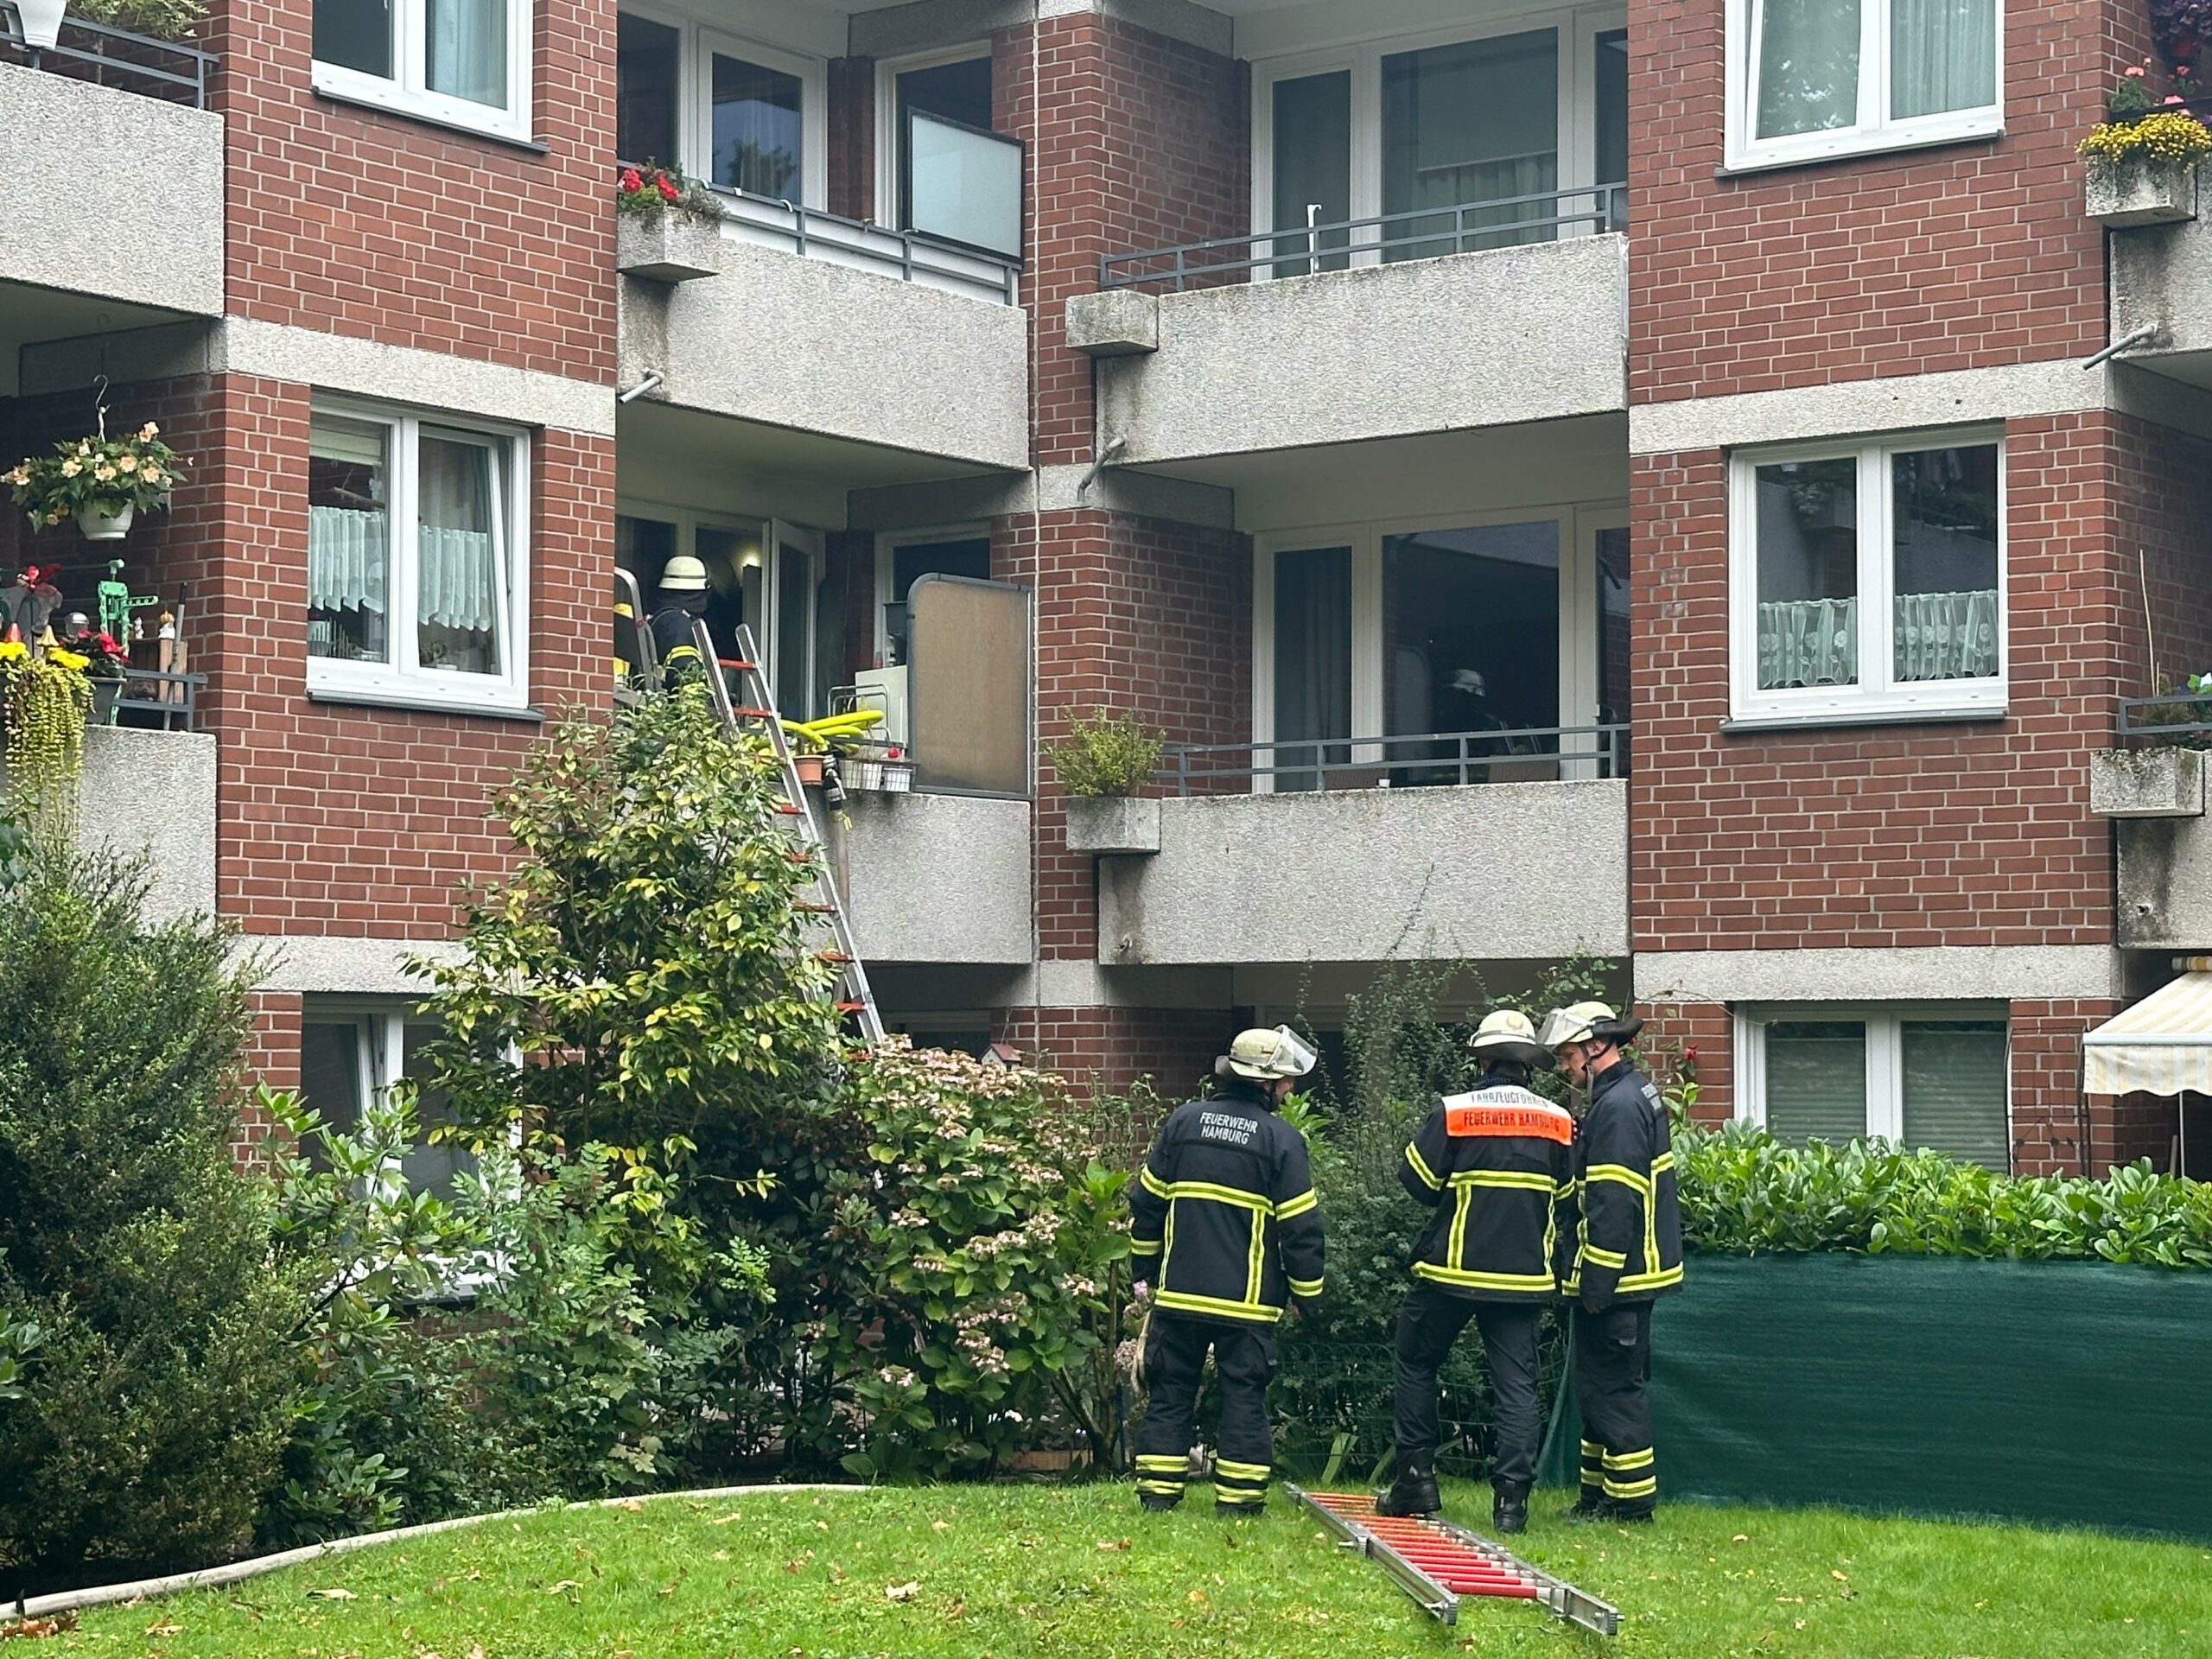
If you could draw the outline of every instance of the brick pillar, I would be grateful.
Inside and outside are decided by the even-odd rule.
[[[263,1084],[276,1090],[296,1090],[300,1085],[303,999],[299,993],[257,992],[252,997],[253,1031],[246,1059],[250,1083]],[[258,1160],[262,1145],[276,1129],[274,1122],[248,1104],[242,1110],[231,1141],[233,1160],[243,1166]]]
[[[831,60],[828,71],[827,205],[830,212],[860,220],[874,220],[875,65],[873,59],[854,57]]]
[[[2087,1102],[2082,1088],[2082,1034],[2117,1013],[2123,1004],[2114,999],[2082,999],[2063,1001],[2015,1001],[2010,1007],[2011,1097],[2013,1172],[2021,1175],[2101,1173],[2112,1160],[2113,1105],[2110,1101]]]

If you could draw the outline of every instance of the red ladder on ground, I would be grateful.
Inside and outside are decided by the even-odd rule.
[[[1488,1597],[1537,1602],[1559,1618],[1608,1637],[1618,1630],[1618,1610],[1510,1554],[1502,1547],[1440,1517],[1383,1517],[1375,1514],[1375,1498],[1370,1494],[1311,1493],[1287,1484],[1283,1490],[1336,1533],[1341,1548],[1354,1548],[1376,1562],[1430,1615],[1446,1625],[1455,1624],[1462,1597]]]

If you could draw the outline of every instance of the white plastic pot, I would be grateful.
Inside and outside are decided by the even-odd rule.
[[[132,524],[135,515],[135,506],[126,502],[113,516],[104,512],[95,506],[87,505],[80,509],[76,516],[76,521],[82,535],[87,541],[102,542],[123,539]]]
[[[14,0],[28,47],[35,48],[49,48],[57,45],[59,30],[67,8],[67,0]]]

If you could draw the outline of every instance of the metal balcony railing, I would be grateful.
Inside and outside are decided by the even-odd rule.
[[[188,44],[157,39],[95,22],[65,16],[57,45],[45,49],[29,47],[13,8],[0,5],[0,61],[15,61],[58,74],[203,109],[207,105],[210,81],[217,56]]]
[[[2212,694],[2195,695],[2183,691],[2161,696],[2122,699],[2118,705],[2114,733],[2124,741],[2133,740],[2152,746],[2212,749]]]
[[[1580,227],[1595,232],[1626,230],[1627,186],[1618,182],[1383,214],[1101,257],[1099,283],[1102,289],[1165,283],[1174,292],[1265,270],[1276,276],[1293,276],[1384,261],[1407,260],[1556,240],[1563,228]]]
[[[1170,745],[1155,777],[1179,796],[1232,792],[1266,778],[1275,792],[1382,787],[1415,787],[1506,782],[1585,781],[1627,776],[1627,725],[1598,725],[1230,744]]]
[[[206,675],[193,673],[172,673],[149,670],[125,669],[125,683],[116,704],[120,715],[128,716],[119,723],[185,732],[194,731],[199,693],[207,683]]]

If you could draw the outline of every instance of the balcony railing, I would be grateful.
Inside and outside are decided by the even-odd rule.
[[[137,727],[188,732],[194,730],[199,691],[206,685],[205,675],[133,669],[125,669],[125,684],[117,703],[118,715],[129,717],[118,722]]]
[[[1266,779],[1275,792],[1382,787],[1421,787],[1488,783],[1581,781],[1627,776],[1627,725],[1598,725],[1235,744],[1171,745],[1155,777],[1179,796],[1231,792]]]
[[[2118,707],[2114,733],[2124,742],[2133,740],[2151,747],[2212,748],[2212,693],[2198,696],[2180,691],[2157,697],[2121,699]]]
[[[1193,285],[1211,286],[1260,270],[1288,277],[1387,261],[1415,259],[1556,240],[1562,228],[1575,227],[1598,232],[1626,229],[1626,184],[1605,184],[1414,210],[1101,257],[1099,282],[1102,289],[1166,283],[1174,292]]]
[[[28,46],[13,9],[0,9],[0,61],[14,61],[65,76],[202,109],[206,108],[215,55],[188,44],[154,38],[101,23],[65,16],[57,45],[43,49]]]
[[[1018,303],[1020,261],[951,245],[918,232],[898,231],[827,212],[720,186],[713,188],[725,211],[725,222],[739,239],[781,248],[804,257],[1008,304]]]

